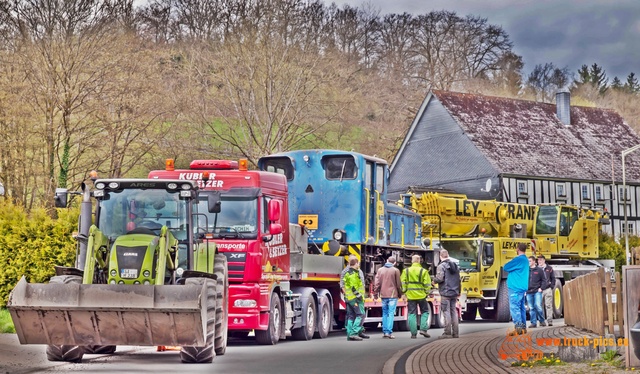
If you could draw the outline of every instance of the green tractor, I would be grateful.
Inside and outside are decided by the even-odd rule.
[[[220,211],[219,195],[214,194],[199,198],[198,188],[192,181],[148,179],[98,179],[92,191],[83,183],[81,192],[70,193],[65,189],[56,189],[56,207],[66,207],[69,193],[82,196],[77,255],[75,267],[56,267],[56,275],[46,284],[29,284],[23,276],[9,296],[8,306],[21,344],[47,344],[47,356],[50,361],[80,362],[84,354],[116,352],[116,345],[179,346],[181,361],[192,363],[207,363],[225,352],[227,343],[228,289],[227,261],[225,256],[217,253],[215,244],[207,240],[209,224],[205,210],[212,214]]]

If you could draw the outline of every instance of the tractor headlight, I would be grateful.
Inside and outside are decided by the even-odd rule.
[[[110,182],[108,186],[110,189],[114,190],[118,189],[119,185],[119,183],[115,182]]]
[[[117,276],[117,271],[114,269],[113,268],[110,272],[110,275],[113,277]]]
[[[345,242],[346,240],[346,235],[345,231],[339,229],[335,229],[333,232],[333,239],[339,242]]]
[[[150,275],[150,271],[148,270],[144,270],[143,272],[143,276],[148,278]]]
[[[99,182],[95,184],[95,188],[101,190],[105,188],[105,184],[103,182]]]

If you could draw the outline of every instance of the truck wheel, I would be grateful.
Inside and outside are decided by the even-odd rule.
[[[214,347],[216,355],[225,355],[227,345],[228,329],[228,284],[227,259],[225,255],[219,254],[214,257],[214,272],[217,276],[217,280],[216,291],[217,295],[216,314],[215,322],[216,322]]]
[[[563,289],[561,281],[557,278],[554,287],[552,296],[553,318],[557,319],[562,317],[563,313],[563,306],[564,302],[563,297]]]
[[[496,309],[495,316],[497,322],[509,322],[511,315],[510,317],[509,295],[506,280],[502,280],[499,285],[499,290],[495,306]]]
[[[207,320],[206,341],[205,346],[201,347],[187,346],[182,347],[180,354],[182,362],[189,363],[211,363],[215,357],[214,345],[216,321],[215,322],[217,302],[217,281],[207,278],[187,278],[185,284],[189,285],[206,286],[207,298],[206,309],[207,307]]]
[[[312,339],[314,334],[316,323],[316,307],[314,298],[310,294],[303,308],[303,312],[305,315],[306,325],[292,330],[291,333],[292,338],[296,340],[308,340]]]
[[[428,328],[431,328],[433,325],[435,321],[434,316],[434,308],[432,304],[432,303],[429,302],[428,305],[429,311],[428,309],[429,314],[428,321],[427,319],[427,324]],[[408,329],[404,331],[408,331],[410,329],[406,328]],[[408,323],[407,326],[408,328]]]
[[[488,309],[481,307],[479,308],[479,312],[481,319],[486,320],[493,320],[495,319],[496,311],[495,309]]]
[[[282,326],[282,310],[279,296],[275,293],[272,293],[270,304],[269,321],[269,325],[267,330],[255,330],[256,341],[260,344],[265,345],[276,345],[280,336],[280,330]]]
[[[478,309],[478,305],[476,304],[472,304],[474,305],[467,304],[467,311],[463,312],[462,315],[462,320],[467,321],[475,321],[477,314]]]
[[[434,315],[434,322],[435,328],[444,328],[446,324],[445,321],[444,314],[442,313],[442,309],[440,309],[438,313]]]
[[[332,313],[330,305],[329,300],[326,295],[319,298],[319,302],[318,329],[314,334],[314,338],[323,339],[327,337],[331,329],[332,321]]]
[[[85,352],[85,347],[81,346],[63,345],[47,345],[46,352],[47,360],[52,361],[80,362],[82,359]],[[52,284],[74,284],[72,283],[81,284],[82,282],[82,277],[74,275],[63,275],[61,276],[55,276],[50,279],[49,283]]]

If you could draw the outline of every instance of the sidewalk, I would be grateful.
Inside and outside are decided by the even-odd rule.
[[[564,325],[562,320],[556,320],[556,326],[530,329],[526,338],[511,339],[507,337],[507,333],[514,325],[505,323],[503,328],[461,335],[459,339],[434,340],[412,351],[407,358],[403,369],[398,367],[400,372],[412,374],[441,373],[451,374],[456,373],[518,373],[531,372],[530,368],[511,367],[512,362],[520,361],[515,356],[525,351],[541,355],[557,354],[559,348],[558,343],[566,338],[574,338],[576,342],[585,338],[597,339],[598,335]],[[396,365],[411,348],[396,353],[383,367],[383,374],[396,374]]]

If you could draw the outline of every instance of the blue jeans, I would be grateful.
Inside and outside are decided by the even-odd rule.
[[[394,321],[395,312],[398,299],[396,298],[382,298],[382,329],[383,333],[388,335],[392,334],[392,332]]]
[[[532,294],[528,293],[526,295],[527,303],[529,307],[530,321],[532,325],[537,325],[537,321],[544,322],[544,316],[542,306],[542,292],[537,292]]]
[[[525,291],[516,291],[509,289],[509,296],[510,314],[516,328],[526,328],[526,318],[525,297]]]

